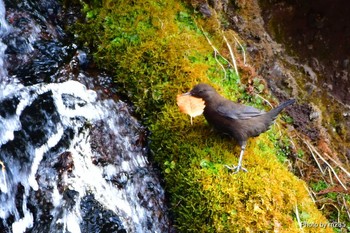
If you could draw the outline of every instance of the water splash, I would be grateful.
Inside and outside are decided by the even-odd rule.
[[[146,138],[144,129],[130,114],[127,105],[123,102],[114,100],[111,78],[101,74],[95,69],[91,73],[98,74],[93,79],[88,71],[81,68],[89,68],[88,55],[68,40],[60,25],[58,16],[65,18],[58,1],[50,0],[23,0],[19,5],[12,1],[8,1],[7,17],[11,25],[6,22],[4,3],[0,0],[0,156],[0,231],[5,233],[80,232],[170,232],[171,228],[165,206],[164,193],[156,173],[147,160]],[[106,90],[110,93],[102,95]],[[67,81],[72,79],[80,81]]]
[[[5,51],[7,47],[4,43],[3,44],[2,38],[10,32],[10,28],[11,28],[5,19],[5,16],[6,12],[4,2],[1,0],[0,3],[0,83],[3,83],[6,79],[8,77],[5,65],[4,63],[5,59]],[[3,89],[1,85],[0,84],[0,88]]]
[[[90,232],[81,230],[89,228],[87,219],[92,218],[83,210],[91,208],[86,202],[92,202],[100,209],[99,214],[104,213],[114,220],[108,224],[99,222],[101,229],[107,225],[121,232],[162,232],[169,224],[165,214],[164,202],[164,193],[155,174],[147,161],[146,150],[142,142],[142,128],[129,113],[126,104],[121,101],[116,102],[110,99],[98,100],[96,92],[87,89],[80,83],[73,80],[58,84],[40,84],[22,88],[0,99],[0,107],[4,108],[8,101],[15,104],[9,112],[14,113],[0,117],[2,125],[13,125],[17,127],[0,127],[0,134],[12,136],[1,141],[0,158],[4,172],[0,180],[1,191],[0,195],[1,203],[8,203],[0,208],[0,216],[4,227],[16,232],[25,232],[25,229],[34,229],[36,233],[47,229],[51,232]],[[46,225],[39,220],[50,215],[52,220],[46,220]],[[7,224],[10,218],[14,219],[12,225]]]

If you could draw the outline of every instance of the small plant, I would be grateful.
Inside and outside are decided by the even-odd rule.
[[[265,86],[262,82],[261,79],[257,78],[254,78],[253,81],[253,86],[255,90],[257,93],[261,93],[265,90]]]
[[[319,181],[315,183],[310,183],[311,188],[317,192],[319,192],[327,188],[328,186],[326,182],[322,181]]]
[[[218,169],[215,164],[215,163],[212,162],[207,160],[208,159],[202,159],[200,162],[200,166],[205,169],[209,169],[207,170],[211,173],[217,174],[218,173]]]
[[[282,120],[283,120],[287,123],[289,124],[293,124],[294,120],[292,117],[286,114],[282,114],[282,118],[281,116]]]
[[[164,168],[165,166],[164,172],[168,174],[172,172],[173,168],[174,170],[176,165],[175,161],[172,161],[168,162],[170,161],[165,161],[164,164]]]
[[[297,157],[299,158],[303,158],[305,154],[305,153],[302,149],[298,149],[297,152]]]

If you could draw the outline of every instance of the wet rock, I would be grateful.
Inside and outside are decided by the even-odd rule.
[[[201,12],[204,17],[206,17],[210,18],[212,15],[210,8],[207,2],[200,4],[198,8],[199,12]]]
[[[0,102],[0,116],[4,118],[6,118],[14,115],[16,112],[17,105],[18,105],[20,101],[15,95],[14,97],[7,99],[4,100]]]
[[[52,82],[51,76],[57,72],[58,68],[71,58],[75,51],[75,47],[67,46],[66,41],[67,36],[58,25],[59,21],[57,17],[58,13],[61,9],[59,4],[53,1],[37,1],[35,4],[29,3],[14,4],[13,2],[6,4],[8,21],[12,27],[11,32],[3,37],[3,42],[7,45],[6,54],[8,55],[6,62],[9,74],[23,79],[27,85],[43,82]]]
[[[111,181],[115,184],[120,188],[124,188],[127,183],[129,179],[129,174],[126,172],[121,172],[112,177]]]
[[[79,200],[79,192],[69,189],[65,189],[63,193],[63,199],[65,203],[64,202],[64,207],[68,209],[66,210],[71,210],[75,207],[75,203]]]
[[[98,99],[98,95],[76,81],[55,84],[41,84],[25,87],[6,96],[1,96],[0,102],[5,106],[15,104],[9,108],[14,114],[6,115],[3,126],[7,127],[4,136],[13,133],[13,140],[9,139],[0,141],[0,161],[4,161],[6,176],[5,185],[2,178],[0,197],[7,204],[2,206],[6,215],[6,223],[2,229],[9,229],[12,224],[19,224],[22,215],[29,219],[27,228],[34,232],[61,232],[67,230],[75,232],[79,227],[96,232],[122,232],[126,229],[131,232],[143,232],[166,231],[169,227],[166,209],[160,202],[165,201],[164,192],[153,168],[147,160],[143,127],[130,114],[127,105],[123,102],[110,99]],[[78,207],[86,193],[95,194],[97,206],[92,215],[81,211]],[[99,216],[98,222],[81,222],[81,216],[88,221]],[[116,219],[123,220],[122,225]],[[18,128],[10,128],[13,124]],[[16,103],[17,95],[20,102]],[[14,203],[19,203],[13,209]]]
[[[57,163],[54,166],[54,168],[56,168],[59,174],[63,174],[62,173],[67,171],[69,172],[73,170],[74,168],[74,161],[72,157],[72,153],[68,151],[67,152],[63,152],[63,153],[59,155]]]
[[[347,88],[348,86],[347,74],[342,73],[343,68],[347,70],[349,66],[348,49],[348,44],[347,39],[350,32],[347,28],[347,23],[349,19],[349,8],[345,7],[348,3],[343,0],[332,1],[328,0],[320,2],[313,0],[308,2],[282,1],[261,1],[262,11],[265,21],[268,25],[266,28],[274,37],[279,42],[285,45],[296,58],[302,63],[309,63],[317,74],[320,83],[319,88],[325,83],[330,86],[326,90],[339,101],[345,104],[350,101]],[[331,3],[333,7],[329,7]]]
[[[320,126],[317,121],[311,123],[310,119],[310,115],[312,115],[312,107],[306,104],[296,105],[297,104],[293,105],[293,108],[287,109],[288,113],[293,119],[293,123],[294,127],[305,135],[306,135],[312,140],[318,140],[320,136]],[[317,112],[313,114],[317,115]]]
[[[333,85],[332,84],[324,83],[323,82],[323,87],[329,90],[330,91],[334,90],[333,89]]]
[[[313,83],[317,82],[317,77],[316,73],[312,70],[313,69],[305,64],[301,66],[303,67],[301,68],[303,68],[305,72],[311,80]]]
[[[230,1],[226,0],[208,0],[209,5],[213,7],[216,11],[222,11],[226,12],[227,11],[228,3]]]
[[[305,88],[308,94],[311,95],[317,88],[317,86],[313,84],[308,82],[308,83],[305,84]]]
[[[350,117],[350,111],[346,112],[344,112],[343,115],[345,117]]]
[[[310,122],[311,121],[320,120],[321,116],[321,112],[316,106],[312,106],[311,111],[309,115]]]
[[[59,1],[19,1],[6,1],[7,11],[7,19],[12,28],[2,40],[7,46],[5,62],[14,81],[5,86],[5,92],[0,91],[0,162],[4,161],[5,172],[0,181],[1,214],[3,218],[0,222],[1,232],[11,232],[14,224],[31,233],[52,232],[169,232],[172,228],[167,213],[164,191],[161,186],[157,174],[147,159],[147,137],[142,126],[130,113],[130,108],[115,95],[116,90],[111,77],[90,65],[91,60],[86,49],[78,48],[61,28],[69,21],[72,25],[79,12],[69,12],[70,16],[66,20]],[[80,83],[72,80],[79,80],[87,86]]]
[[[82,221],[80,225],[81,225],[81,232],[112,233],[125,233],[127,232],[123,225],[121,220],[116,214],[111,211],[107,210],[96,201],[93,194],[89,194],[84,197],[81,202],[80,207],[83,211]]]

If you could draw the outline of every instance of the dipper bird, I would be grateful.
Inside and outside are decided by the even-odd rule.
[[[220,132],[228,135],[232,137],[237,141],[241,148],[239,160],[237,166],[232,166],[224,165],[228,168],[236,173],[240,170],[246,171],[248,170],[242,167],[242,159],[248,138],[255,137],[268,130],[280,112],[286,107],[294,103],[295,99],[291,99],[281,104],[268,112],[263,111],[250,106],[235,103],[223,97],[212,87],[206,84],[197,84],[189,93],[184,93],[195,97],[202,98],[205,102],[204,115],[208,123],[215,129]]]

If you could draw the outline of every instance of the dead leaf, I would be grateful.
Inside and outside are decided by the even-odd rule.
[[[205,107],[205,103],[203,99],[194,97],[189,95],[183,95],[179,94],[181,95],[177,95],[177,104],[180,110],[180,112],[186,113],[186,114],[190,115],[191,119],[191,125],[192,123],[192,118],[201,115],[203,112]]]
[[[350,194],[350,191],[348,190],[344,190],[344,188],[340,186],[333,186],[335,187],[331,187],[320,191],[316,194],[321,195],[326,194],[331,192],[342,193],[346,193]]]

